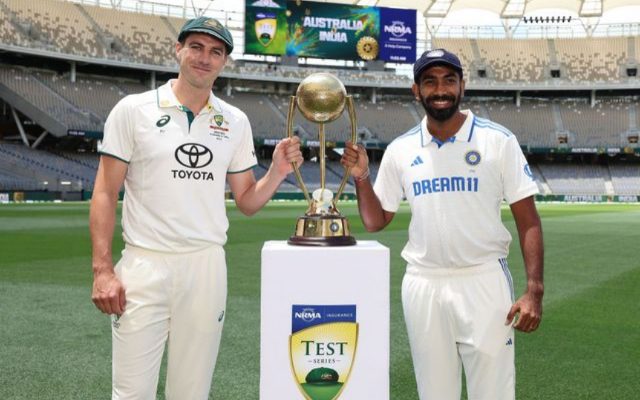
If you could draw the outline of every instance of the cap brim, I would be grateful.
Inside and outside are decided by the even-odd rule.
[[[463,69],[458,66],[448,61],[439,59],[437,60],[431,61],[422,66],[414,75],[414,82],[418,83],[419,78],[425,70],[431,67],[439,65],[443,65],[449,67],[459,73],[462,78],[463,74]]]
[[[212,30],[203,28],[192,28],[194,29],[189,29],[185,31],[181,32],[178,38],[178,41],[182,41],[188,34],[193,33],[202,33],[207,34],[216,38],[224,43],[229,53],[231,53],[233,49],[233,45],[228,42],[223,36],[216,32]]]

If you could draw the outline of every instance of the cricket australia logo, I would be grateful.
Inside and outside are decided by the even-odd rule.
[[[173,177],[179,179],[214,180],[213,175],[211,172],[196,170],[206,167],[212,162],[213,158],[212,152],[206,147],[197,143],[187,143],[178,147],[174,153],[176,161],[183,166],[189,168],[188,170],[172,170]]]
[[[292,333],[289,340],[290,344],[289,351],[293,376],[305,399],[310,400],[333,400],[338,399],[348,380],[355,359],[358,337],[358,324],[356,320],[356,305],[292,305]]]
[[[276,14],[272,12],[260,12],[255,15],[255,33],[259,43],[266,47],[274,40],[277,28],[277,23]]]

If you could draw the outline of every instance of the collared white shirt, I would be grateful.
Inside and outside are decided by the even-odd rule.
[[[173,80],[157,89],[125,97],[112,110],[105,124],[103,141],[99,147],[100,154],[115,157],[129,164],[125,180],[125,194],[122,219],[123,237],[127,244],[156,251],[171,252],[189,252],[202,249],[214,244],[222,245],[226,242],[227,220],[224,200],[226,174],[246,171],[257,164],[249,120],[243,112],[210,94],[207,104],[196,116],[179,103],[171,88]]]
[[[475,117],[471,111],[465,109],[466,120],[454,137],[442,143],[428,132],[426,116],[420,124],[396,139],[389,145],[383,157],[374,188],[384,210],[396,212],[403,198],[407,199],[411,208],[412,216],[409,228],[409,239],[401,255],[409,264],[430,268],[458,268],[477,265],[507,257],[511,236],[500,220],[500,206],[503,199],[510,204],[538,193],[538,189],[526,160],[514,135],[505,128],[486,119]]]

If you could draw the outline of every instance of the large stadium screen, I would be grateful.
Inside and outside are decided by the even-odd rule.
[[[383,7],[373,7],[302,1],[270,0],[247,0],[245,11],[245,53],[261,55],[286,55],[304,57],[353,60],[380,60],[399,63],[414,63],[416,56],[416,11]]]

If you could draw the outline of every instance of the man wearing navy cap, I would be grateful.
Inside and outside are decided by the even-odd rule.
[[[180,74],[156,90],[125,97],[114,107],[105,124],[104,137],[99,149],[101,155],[90,211],[94,279],[92,299],[98,309],[112,316],[113,370],[112,399],[156,400],[158,377],[165,344],[168,352],[165,395],[167,399],[208,399],[225,316],[227,286],[224,248],[228,221],[225,210],[225,182],[229,184],[238,209],[246,215],[253,215],[268,201],[292,168],[291,162],[302,163],[299,138],[285,139],[275,147],[271,166],[265,176],[256,182],[252,169],[257,164],[250,125],[245,113],[213,95],[212,88],[233,48],[233,40],[229,31],[216,19],[202,17],[187,21],[181,30],[175,47]],[[122,226],[125,248],[115,268],[111,256],[118,192],[124,182],[125,192],[122,214]]]
[[[426,116],[420,124],[397,138],[386,148],[374,186],[369,180],[367,154],[362,146],[349,146],[342,158],[343,165],[350,168],[355,181],[360,214],[367,231],[380,231],[390,223],[404,198],[409,202],[412,214],[407,244],[401,253],[407,264],[402,286],[402,301],[420,399],[425,400],[459,400],[461,395],[461,372],[464,367],[468,399],[511,400],[515,397],[514,329],[530,333],[539,327],[542,311],[543,281],[543,245],[541,224],[533,198],[538,191],[530,169],[514,135],[501,125],[476,116],[469,110],[459,111],[459,105],[464,93],[463,68],[457,56],[442,48],[424,52],[414,65],[413,94],[426,111]],[[527,286],[524,294],[515,300],[507,259],[511,236],[501,222],[501,204],[504,199],[508,203],[515,220],[527,276]]]

